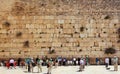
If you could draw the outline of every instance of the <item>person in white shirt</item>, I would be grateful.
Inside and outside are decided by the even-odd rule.
[[[74,56],[73,61],[74,65],[76,65],[76,58]]]
[[[10,62],[10,68],[14,67],[14,61],[15,63],[14,59],[10,59],[9,64]]]
[[[80,71],[83,71],[84,69],[85,62],[84,62],[83,58],[81,58],[80,63]]]
[[[106,70],[108,68],[109,62],[109,58],[107,57],[105,58],[105,62]]]

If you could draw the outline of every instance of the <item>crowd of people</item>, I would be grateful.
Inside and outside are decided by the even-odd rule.
[[[109,65],[113,64],[114,66],[114,71],[118,71],[118,59],[115,55],[113,58],[110,58],[106,57],[105,60],[105,66],[107,70],[111,69],[109,67]]]
[[[79,58],[74,57],[72,58],[59,57],[53,58],[48,58],[46,57],[40,58],[40,56],[35,57],[37,58],[29,57],[28,57],[24,59],[19,58],[16,60],[15,60],[12,58],[7,61],[3,61],[2,60],[1,65],[5,66],[9,69],[13,69],[12,68],[16,69],[16,66],[23,67],[25,67],[26,68],[28,72],[33,72],[34,67],[37,66],[38,70],[38,74],[40,72],[42,72],[42,66],[47,66],[48,70],[47,74],[51,74],[51,72],[54,65],[54,68],[57,68],[59,66],[70,66],[75,65],[73,66],[79,65],[79,71],[83,71],[85,69],[85,65],[89,65],[90,63],[90,58],[88,56]],[[104,61],[104,63],[106,67],[107,70],[110,69],[109,66],[111,63],[111,61],[114,66],[114,71],[118,71],[118,59],[115,55],[113,58],[110,58],[106,57]],[[100,62],[101,60],[99,58],[96,58],[96,63],[97,65],[101,63]]]
[[[38,68],[38,72],[42,72],[42,66],[47,66],[48,70],[48,74],[51,74],[52,67],[54,66],[54,68],[57,68],[59,66],[67,66],[72,65],[70,66],[75,65],[80,65],[80,69],[79,67],[80,70],[78,71],[83,71],[85,67],[85,65],[88,65],[89,63],[89,57],[81,58],[83,57],[79,58],[74,58],[76,57],[72,58],[68,58],[70,59],[61,57],[51,58],[46,58],[48,57],[40,58],[38,55],[37,58],[30,58],[32,57],[25,58],[25,65],[27,70],[28,68],[28,72],[33,72],[34,65],[35,66],[39,67]]]

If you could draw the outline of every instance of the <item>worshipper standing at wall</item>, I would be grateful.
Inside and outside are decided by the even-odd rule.
[[[100,62],[99,58],[96,58],[96,65],[99,65],[99,60]]]
[[[110,69],[108,68],[109,62],[109,58],[107,56],[105,59],[105,65],[106,69]]]
[[[83,58],[84,63],[83,68],[84,69],[85,68],[86,60],[87,59]]]
[[[70,61],[70,65],[73,65],[73,61],[71,57]]]
[[[28,68],[28,64],[30,64],[30,58],[28,57],[26,58],[25,59],[25,66],[27,70]]]
[[[66,64],[66,60],[67,62],[66,58],[63,58],[63,64],[65,67]]]
[[[117,56],[114,56],[113,61],[114,67],[114,71],[118,71],[118,60]]]
[[[89,57],[87,55],[85,61],[86,59],[86,65],[89,65]]]
[[[36,58],[35,62],[36,62],[37,65],[37,61],[39,60],[39,54]]]
[[[28,64],[28,72],[33,72],[33,69],[36,65],[33,58],[28,58],[28,62],[27,60]]]
[[[28,72],[31,72],[31,58],[26,58],[25,62],[26,60],[26,66],[28,67],[26,67],[28,70]]]
[[[55,59],[55,68],[59,67],[58,66],[58,61],[59,60]]]
[[[78,65],[78,61],[79,62],[77,57],[76,60],[76,65]]]
[[[21,58],[18,58],[17,62],[18,60],[18,64],[16,65],[20,66],[21,60]]]
[[[20,63],[20,66],[23,68],[25,65],[25,61],[22,59]]]
[[[47,56],[43,56],[42,59],[43,62],[42,65],[45,66],[47,65]]]
[[[15,69],[17,65],[17,61],[14,61],[14,67]]]
[[[102,65],[104,64],[104,63],[103,59],[102,58],[98,59],[101,61],[99,62],[101,66]]]
[[[50,59],[47,64],[48,71],[47,74],[51,74],[53,63],[51,59]]]
[[[0,62],[0,66],[5,66],[5,62],[3,60]]]
[[[9,61],[6,61],[6,66],[9,70],[10,65]]]
[[[40,56],[37,56],[36,61],[36,62],[38,69],[38,73],[41,72],[42,72],[42,60],[38,57]]]
[[[28,65],[27,58],[25,58],[25,67],[27,70]]]
[[[27,64],[28,68],[27,66],[28,69],[28,72],[31,72],[30,62],[28,62]]]
[[[0,66],[3,66],[3,64],[4,63],[0,62]]]
[[[109,59],[109,65],[112,65],[112,61],[110,56]]]
[[[62,56],[58,57],[58,62],[61,67],[62,63],[62,57],[60,57]]]
[[[67,66],[70,65],[70,59],[68,59],[67,62]]]
[[[33,69],[36,65],[34,61],[34,59],[35,58],[31,57],[31,61],[30,66],[32,73],[33,71]]]
[[[76,58],[74,56],[73,61],[74,65],[76,65]]]
[[[56,60],[56,66],[60,65],[59,64],[59,57],[57,55]]]
[[[85,62],[84,61],[82,57],[80,60],[80,71],[83,71],[84,69]]]
[[[80,65],[80,57],[78,57],[78,65]]]
[[[14,59],[10,59],[9,64],[10,62],[10,67],[12,70],[13,66],[15,69],[14,63],[15,63]]]

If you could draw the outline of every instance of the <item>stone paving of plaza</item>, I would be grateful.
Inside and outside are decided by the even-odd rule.
[[[78,72],[79,66],[63,66],[56,68],[55,67],[52,71],[52,74],[120,74],[120,69],[120,65],[118,68],[119,70],[117,71],[113,71],[113,66],[110,66],[110,70],[106,70],[105,66],[97,66],[91,65],[93,66],[87,66],[84,71],[80,72]],[[24,68],[18,68],[18,67],[15,69],[8,69],[4,67],[0,67],[0,74],[46,74],[47,70],[48,69],[44,66],[45,67],[41,67],[43,68],[43,72],[41,73],[37,73],[37,67],[34,68],[34,73],[28,73],[26,69]]]

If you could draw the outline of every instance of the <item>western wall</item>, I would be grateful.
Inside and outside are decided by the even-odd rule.
[[[111,57],[115,55],[120,56],[120,35],[118,34],[118,30],[120,30],[120,0],[0,0],[0,57],[3,58],[9,58],[13,57],[15,58],[22,57],[22,58],[26,57],[30,55],[35,57],[38,55],[42,56],[46,56],[46,55],[50,57],[57,56],[70,57],[74,56],[75,57],[83,56],[87,55],[91,57],[102,57],[111,56]],[[114,48],[117,52],[115,54],[111,54],[109,55],[104,53],[106,48],[110,48],[110,47]]]

